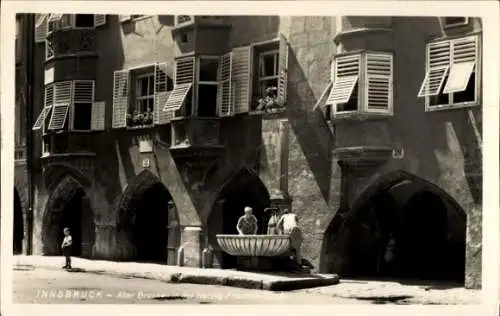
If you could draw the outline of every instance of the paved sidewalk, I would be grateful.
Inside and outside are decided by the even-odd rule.
[[[309,275],[287,274],[273,274],[246,272],[233,270],[207,269],[132,262],[118,262],[99,260],[91,260],[79,258],[72,258],[73,271],[110,275],[124,277],[142,278],[162,281],[170,283],[185,283],[219,285],[243,288],[277,291],[286,291],[337,284],[339,280],[337,275],[313,274]],[[31,266],[52,269],[60,269],[64,263],[64,257],[27,256],[14,256],[13,268],[25,266]]]

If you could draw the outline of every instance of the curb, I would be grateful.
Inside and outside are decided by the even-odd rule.
[[[250,289],[255,289],[271,291],[289,291],[324,286],[339,284],[339,277],[336,275],[306,279],[295,279],[270,281],[240,277],[209,276],[205,275],[198,275],[182,273],[157,274],[149,272],[139,272],[135,273],[114,271],[99,269],[86,269],[82,268],[71,272],[89,273],[99,275],[106,275],[124,278],[130,278],[155,280],[167,283],[184,283],[206,285],[214,285]],[[42,264],[20,263],[20,265],[27,265],[52,270],[60,270],[60,268],[49,264]]]

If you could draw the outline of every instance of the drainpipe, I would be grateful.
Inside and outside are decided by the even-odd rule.
[[[35,58],[34,50],[35,46],[34,37],[35,14],[25,14],[24,33],[24,41],[23,45],[25,49],[24,58],[25,73],[26,77],[24,82],[27,102],[26,107],[26,158],[28,173],[28,192],[27,229],[27,254],[32,256],[33,248],[33,226],[34,198],[34,188],[33,177],[34,173],[33,162],[34,157],[33,138],[33,133],[31,129],[33,125],[33,112],[35,103],[34,86],[34,56]]]

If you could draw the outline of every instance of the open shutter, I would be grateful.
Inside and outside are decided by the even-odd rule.
[[[426,74],[417,97],[435,96],[439,94],[440,92],[449,69],[450,63],[450,51],[451,45],[449,40],[445,41],[430,43],[427,45]]]
[[[94,26],[97,27],[102,26],[106,24],[106,15],[104,14],[94,14]]]
[[[217,92],[218,110],[218,115],[223,117],[224,116],[231,116],[234,112],[234,105],[232,97],[231,78],[231,72],[232,54],[231,52],[221,56],[219,64],[218,73],[218,88]]]
[[[288,75],[288,64],[289,46],[287,41],[285,37],[280,33],[279,48],[279,66],[277,94],[277,98],[278,104],[282,105],[282,106],[286,104],[287,91]]]
[[[194,79],[194,57],[189,57],[176,60],[175,75],[175,81],[174,88],[171,92],[165,105],[162,111],[175,111],[180,109],[184,103],[187,95],[192,87]]]
[[[44,43],[46,39],[48,31],[48,19],[49,15],[47,14],[40,14],[38,19],[35,25],[35,42],[38,43]]]
[[[53,105],[54,91],[54,85],[50,85],[45,88],[44,102],[44,106],[33,126],[32,129],[35,130],[41,129],[50,113],[51,110]]]
[[[368,53],[366,56],[366,75],[365,96],[366,112],[375,112],[392,113],[393,105],[393,58],[392,54],[372,53]]]
[[[234,114],[249,112],[251,93],[251,61],[252,51],[251,46],[242,47],[236,48],[232,50],[231,73],[233,98],[234,102]]]
[[[171,119],[174,114],[170,111],[162,111],[162,110],[166,103],[170,94],[167,90],[167,63],[155,63],[154,82],[154,124],[161,125],[167,124]]]
[[[93,102],[92,105],[92,109],[91,116],[92,114],[91,125],[91,129],[94,131],[101,131],[105,130],[105,102],[103,101],[99,101],[97,102]]]
[[[443,93],[453,93],[465,91],[472,75],[477,64],[478,52],[478,36],[470,36],[463,38],[459,38],[451,41],[452,51],[452,61],[449,76],[446,84]]]
[[[126,122],[128,106],[129,98],[129,71],[127,70],[114,71],[113,97],[113,104],[112,127],[115,128],[122,128],[126,127]]]
[[[333,76],[334,78],[332,87],[326,103],[328,105],[334,105],[346,103],[350,100],[357,82],[359,81],[360,65],[360,54],[355,55],[341,56],[335,58],[333,64]]]
[[[58,82],[54,84],[54,102],[51,119],[50,118],[48,129],[51,130],[59,130],[64,128],[65,126],[68,114],[69,108],[72,103],[73,85],[73,81],[66,81],[62,82]]]
[[[132,16],[130,15],[119,15],[119,19],[120,23],[126,22],[131,20]]]
[[[86,107],[90,107],[90,115],[91,113],[89,125],[85,124],[87,126],[92,130],[94,115],[93,117],[95,83],[93,80],[74,80],[73,95],[73,105],[71,108],[72,113],[71,116],[71,124],[70,124],[72,131],[74,128],[74,124],[76,120],[80,121],[84,119],[84,117],[75,117],[75,108],[81,106]]]

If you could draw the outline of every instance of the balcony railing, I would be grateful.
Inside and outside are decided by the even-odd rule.
[[[63,133],[59,134],[53,134],[44,136],[44,145],[42,157],[48,157],[54,155],[61,155],[68,154],[66,155],[77,154],[89,154],[93,153],[92,140],[90,134],[74,134]]]
[[[54,32],[47,38],[46,53],[46,58],[47,60],[55,57],[67,55],[76,55],[84,53],[96,53],[96,33],[94,28],[81,28],[79,29],[61,29]]]

